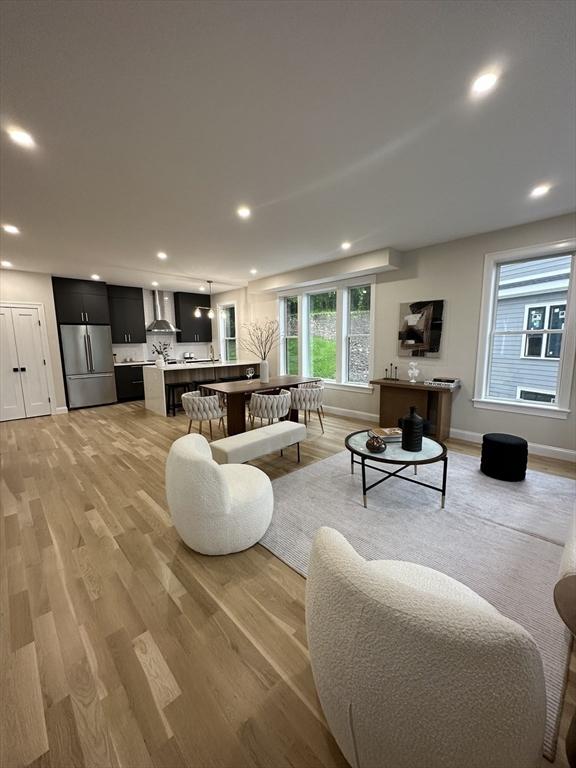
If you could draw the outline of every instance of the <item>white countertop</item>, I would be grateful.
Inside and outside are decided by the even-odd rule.
[[[247,360],[237,360],[239,361],[229,362],[192,362],[172,364],[167,365],[161,368],[152,364],[157,371],[163,371],[161,372],[184,370],[210,368],[221,368],[243,366],[254,366],[259,365],[259,361]],[[128,365],[133,365],[138,363],[124,363]]]

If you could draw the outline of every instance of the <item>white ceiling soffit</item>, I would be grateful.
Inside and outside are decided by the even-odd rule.
[[[250,282],[248,288],[250,292],[273,291],[281,291],[360,277],[396,270],[401,266],[401,254],[391,249],[382,249],[373,252],[346,257],[324,264],[320,264],[271,276]]]

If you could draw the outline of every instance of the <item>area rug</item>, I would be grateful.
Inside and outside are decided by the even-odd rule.
[[[547,688],[547,720],[544,755],[553,760],[570,652],[570,637],[554,608],[553,591],[569,520],[575,509],[576,483],[568,478],[530,471],[523,483],[503,483],[480,474],[477,458],[452,452],[449,457],[446,509],[440,510],[440,493],[392,477],[368,494],[368,509],[363,508],[359,466],[353,476],[350,472],[350,454],[346,451],[273,481],[275,505],[271,526],[260,543],[299,573],[306,576],[312,540],[319,526],[330,526],[341,532],[361,555],[368,559],[402,559],[432,567],[462,582],[493,604],[501,613],[525,627],[535,639],[542,657]],[[417,479],[436,485],[441,485],[441,463],[419,467]],[[378,476],[368,470],[368,482]]]

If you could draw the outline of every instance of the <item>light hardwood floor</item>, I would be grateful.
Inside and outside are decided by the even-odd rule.
[[[304,579],[260,546],[234,556],[207,558],[185,549],[171,526],[164,495],[164,461],[172,440],[186,432],[186,418],[167,419],[146,412],[139,402],[73,412],[68,415],[5,423],[0,426],[2,529],[0,538],[1,767],[72,768],[83,766],[124,766],[131,768],[227,767],[300,768],[347,765],[325,725],[314,689],[307,655],[304,620]],[[302,466],[342,450],[344,436],[363,424],[327,414],[325,437],[314,419],[302,451]],[[291,456],[272,456],[256,463],[273,478],[298,469]],[[530,462],[535,469],[574,475],[574,467],[536,458]],[[561,735],[574,708],[576,667],[574,655]],[[477,446],[452,442],[450,448],[477,454]]]

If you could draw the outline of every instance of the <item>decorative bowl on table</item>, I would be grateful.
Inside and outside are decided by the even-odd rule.
[[[381,453],[385,451],[387,447],[385,440],[380,436],[371,431],[368,433],[369,437],[366,442],[366,447],[370,452],[375,453]]]

